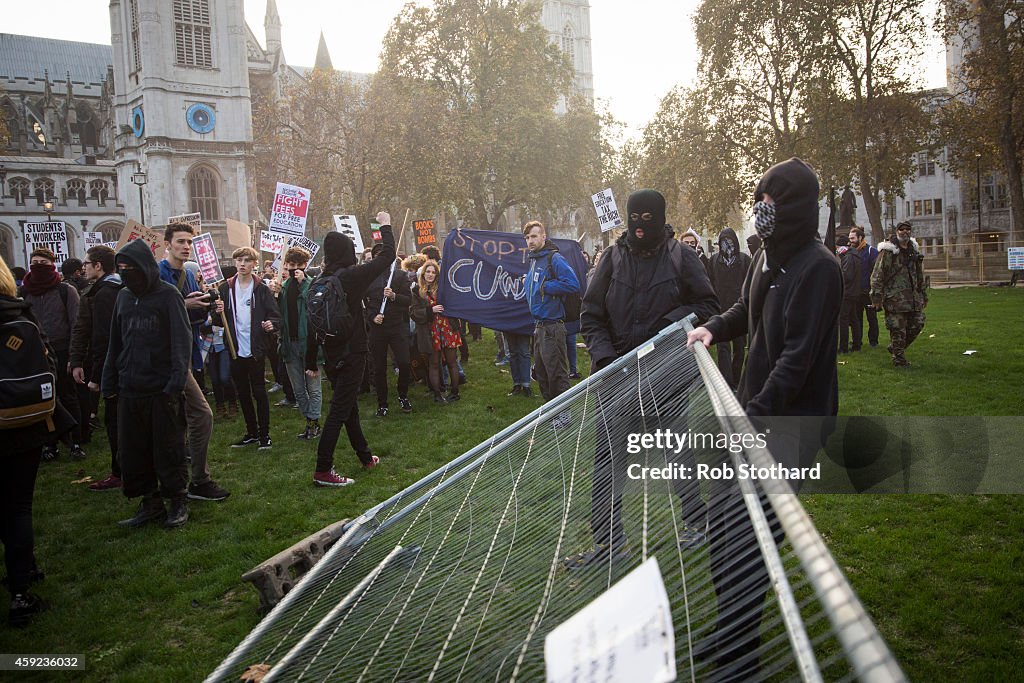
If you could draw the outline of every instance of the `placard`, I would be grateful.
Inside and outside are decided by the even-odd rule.
[[[45,248],[51,250],[55,256],[55,265],[58,271],[65,260],[70,257],[66,224],[62,221],[48,221],[44,222],[25,222],[24,227],[24,237],[26,261],[26,267],[28,267],[31,252],[38,248]]]
[[[193,247],[196,260],[199,265],[205,283],[213,283],[218,282],[224,279],[220,266],[215,244],[212,235],[205,233],[204,234],[196,235],[193,240]]]
[[[91,247],[103,244],[103,236],[102,232],[97,232],[83,231],[84,251],[88,251]]]
[[[201,216],[199,212],[191,213],[168,217],[167,222],[169,223],[180,223],[188,225],[193,229],[193,235],[198,235],[201,231]]]
[[[282,249],[277,255],[271,266],[275,271],[280,272],[283,261],[284,255],[287,251],[287,248],[295,247],[299,247],[305,249],[310,255],[308,264],[312,264],[320,249],[320,245],[316,241],[304,236],[288,238],[287,247]]]
[[[1024,247],[1010,247],[1007,249],[1008,269],[1011,270],[1024,270]]]
[[[418,252],[421,247],[429,245],[436,245],[438,241],[435,222],[434,220],[417,220],[413,222],[416,236],[416,248]]]
[[[624,227],[624,223],[618,209],[611,189],[609,188],[592,195],[592,199],[595,210],[603,232]]]
[[[335,231],[347,235],[355,243],[355,251],[358,256],[364,249],[363,241],[356,216],[352,215],[334,215]]]
[[[278,182],[276,188],[276,192],[271,212],[269,227],[270,231],[293,236],[304,236],[310,200],[310,189]]]
[[[270,253],[275,255],[280,254],[289,236],[275,233],[268,231],[261,231],[260,251]]]
[[[374,242],[380,242],[382,238],[381,233],[381,229],[382,225],[375,221],[371,221],[370,226],[371,232],[371,236]]]
[[[162,259],[165,247],[164,244],[163,233],[151,229],[144,226],[133,219],[129,219],[122,231],[114,251],[119,249],[129,242],[138,239],[144,240],[150,247],[157,262]]]
[[[237,248],[246,247],[251,247],[253,244],[253,237],[252,228],[246,224],[239,221],[228,218],[225,220],[227,236],[229,245]]]

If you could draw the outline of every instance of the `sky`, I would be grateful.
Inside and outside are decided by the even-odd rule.
[[[695,77],[698,58],[690,20],[699,0],[590,0],[591,31],[595,97],[606,102],[611,113],[626,125],[626,136],[634,136],[655,116],[660,99],[676,84],[689,85]],[[406,0],[276,0],[282,23],[282,42],[287,63],[299,66],[312,66],[321,29],[324,34],[335,69],[368,73],[376,70],[380,46],[393,18],[398,14]],[[34,0],[32,12],[3,11],[2,32],[110,44],[108,1],[104,0]],[[944,51],[937,40],[927,47],[922,69],[926,88],[944,85]],[[258,40],[263,41],[266,0],[244,0],[246,19]],[[14,0],[1,0],[4,6]]]

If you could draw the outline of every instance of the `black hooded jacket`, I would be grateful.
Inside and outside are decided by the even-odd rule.
[[[79,367],[84,368],[86,375],[86,382],[100,383],[102,379],[102,371],[106,356],[110,330],[110,324],[118,294],[123,285],[118,281],[106,279],[106,274],[98,280],[92,283],[82,292],[78,318],[72,334],[72,341],[70,349],[70,363],[72,368]]]
[[[411,282],[399,264],[396,265],[390,288],[395,292],[395,299],[387,302],[384,312],[384,322],[378,326],[371,321],[380,312],[381,304],[384,300],[383,290],[387,286],[390,269],[385,269],[368,287],[366,295],[367,317],[371,330],[376,327],[380,327],[390,330],[409,323],[409,308],[412,301],[410,291]],[[373,259],[378,260],[379,256]]]
[[[695,312],[701,322],[720,311],[714,291],[696,252],[675,240],[671,229],[667,229],[664,241],[651,251],[640,253],[634,251],[629,245],[626,232],[604,252],[586,292],[582,305],[581,328],[594,368],[604,367],[612,360],[639,346],[669,325]]]
[[[722,309],[726,310],[739,299],[743,283],[752,258],[741,251],[738,238],[731,228],[726,227],[721,232],[718,240],[719,250],[711,257],[708,268],[710,278]],[[734,257],[731,264],[726,263],[724,243],[731,243]]]
[[[836,366],[839,309],[842,293],[842,277],[837,259],[817,238],[817,179],[812,170],[797,158],[770,168],[758,187],[758,195],[766,191],[776,201],[777,221],[775,231],[755,257],[744,281],[739,300],[729,309],[706,324],[716,341],[726,341],[744,334],[750,334],[748,357],[740,383],[739,399],[749,416],[836,416],[838,408],[838,382]],[[769,269],[773,253],[781,263]]]
[[[125,244],[117,254],[117,261],[128,261],[145,274],[148,289],[140,296],[136,296],[127,286],[119,291],[112,316],[107,354],[103,368],[101,389],[105,397],[117,395],[136,398],[159,395],[178,396],[183,390],[189,373],[193,341],[191,328],[183,300],[177,288],[161,280],[157,263],[148,245],[141,239]]]

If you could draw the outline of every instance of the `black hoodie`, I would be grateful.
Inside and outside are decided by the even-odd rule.
[[[719,249],[710,259],[708,270],[711,281],[722,309],[726,310],[730,307],[739,299],[745,277],[751,261],[751,257],[740,251],[739,241],[734,231],[726,226],[721,232],[718,239]],[[731,263],[727,261],[726,256],[727,248],[726,243],[731,245],[733,258]]]
[[[103,370],[101,389],[104,396],[120,396],[135,398],[158,395],[177,396],[183,391],[190,369],[190,361],[193,341],[191,328],[182,297],[176,287],[161,280],[157,263],[148,245],[141,239],[125,244],[117,254],[117,262],[129,262],[145,274],[147,290],[138,297],[127,287],[121,289],[116,300],[111,324],[107,355]]]

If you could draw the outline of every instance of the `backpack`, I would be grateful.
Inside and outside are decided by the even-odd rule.
[[[38,326],[23,316],[0,324],[0,430],[15,429],[46,421],[49,431],[54,431],[53,415],[56,407],[56,381],[55,364],[44,343]]]
[[[576,292],[561,297],[564,308],[564,322],[569,323],[579,321],[581,317],[582,301],[582,297],[581,292],[583,288],[582,283],[580,287]],[[548,261],[548,274],[550,279],[557,280],[552,263],[554,253],[550,253]]]
[[[319,341],[330,337],[344,343],[350,339],[359,321],[351,314],[347,302],[347,295],[340,280],[336,274],[318,276],[310,285],[307,294],[307,304],[308,324]]]

